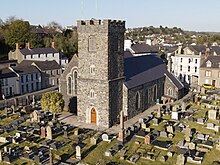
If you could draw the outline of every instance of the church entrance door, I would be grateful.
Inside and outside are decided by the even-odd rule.
[[[92,108],[91,113],[91,123],[95,123],[96,125],[96,112],[95,108]]]

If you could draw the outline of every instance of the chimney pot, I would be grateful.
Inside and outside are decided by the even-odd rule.
[[[20,49],[19,48],[19,44],[17,42],[16,44],[16,50]]]
[[[52,42],[51,47],[54,48],[55,48],[55,42]]]

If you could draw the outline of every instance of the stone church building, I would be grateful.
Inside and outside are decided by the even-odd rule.
[[[74,55],[61,77],[59,90],[63,95],[65,102],[65,108],[79,117],[79,121],[87,123],[93,123],[101,127],[110,127],[119,122],[119,114],[122,109],[127,119],[128,119],[142,112],[154,104],[164,95],[173,98],[178,99],[183,96],[183,86],[172,74],[167,73],[166,64],[162,59],[155,55],[133,57],[129,52],[124,52],[124,42],[125,22],[123,21],[107,20],[77,20],[78,42],[78,55]],[[166,83],[167,87],[164,86]]]

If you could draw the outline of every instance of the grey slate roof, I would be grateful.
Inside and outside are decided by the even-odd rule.
[[[136,53],[134,54],[149,53],[158,53],[159,51],[159,47],[155,46],[151,46],[146,44],[135,44],[131,46],[131,49]]]
[[[166,75],[174,84],[178,89],[179,90],[184,88],[184,86],[173,74],[168,71],[166,71]]]
[[[34,48],[32,49],[24,48],[19,51],[24,55],[40,54],[57,53],[59,52],[55,49],[53,48]]]
[[[203,53],[205,52],[207,47],[203,45],[192,45],[188,46],[188,47],[196,53],[194,54],[199,54],[200,52]]]
[[[52,70],[54,70],[61,69],[61,65],[60,65],[54,60],[50,61],[34,61],[33,60],[32,65],[36,65],[41,71]]]
[[[21,63],[14,67],[12,67],[15,72],[19,74],[23,74],[34,73],[40,72],[39,71],[36,67],[31,65],[30,61],[26,60],[22,61]]]
[[[17,77],[17,75],[8,68],[2,68],[4,69],[0,70],[0,79],[13,77]]]
[[[210,48],[212,52],[216,52],[217,55],[220,55],[220,47],[218,46],[211,46]]]
[[[143,84],[163,77],[166,72],[166,65],[163,60],[159,57],[155,55],[147,55],[145,56],[137,56],[129,57],[124,59],[124,72],[126,79],[125,84],[129,89]]]
[[[219,68],[220,58],[220,56],[215,56],[211,55],[207,57],[205,61],[201,64],[201,67],[206,67],[206,62],[209,61],[211,62],[211,68]]]

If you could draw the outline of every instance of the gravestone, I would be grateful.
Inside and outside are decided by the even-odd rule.
[[[47,126],[46,129],[47,134],[46,132],[47,135],[46,138],[52,140],[52,130],[51,126]]]
[[[163,137],[167,137],[167,132],[162,131],[161,133],[160,131],[160,136]]]
[[[174,133],[173,126],[169,125],[168,127],[167,125],[167,132],[174,134],[172,133]]]
[[[184,165],[185,163],[185,158],[183,154],[181,154],[177,156],[177,159],[176,164],[179,165]]]
[[[109,157],[113,155],[112,154],[110,150],[106,151],[105,152],[105,156]]]
[[[161,106],[159,105],[157,105],[158,107],[156,116],[157,118],[161,118]]]
[[[184,102],[182,102],[182,107],[181,105],[182,111],[184,111],[186,110],[186,103]]]
[[[40,132],[42,133],[40,134],[41,138],[45,138],[46,136],[46,131],[45,127],[41,127]]]
[[[209,110],[208,113],[208,119],[215,120],[216,120],[216,116],[217,112],[216,110]]]
[[[96,145],[97,143],[97,138],[93,137],[90,138],[90,142],[92,145]]]
[[[108,134],[104,133],[103,135],[102,133],[102,140],[105,141],[109,141],[109,137]]]
[[[204,118],[198,118],[197,121],[198,124],[204,124]]]
[[[76,159],[82,160],[81,159],[81,148],[78,144],[76,147]]]
[[[78,135],[79,133],[79,129],[75,129],[74,131],[74,135]]]
[[[66,138],[68,138],[68,131],[64,130],[64,132],[63,136]]]
[[[151,144],[151,142],[150,135],[146,135],[144,139],[146,145],[147,144]]]
[[[192,142],[190,143],[189,144],[189,149],[192,150],[196,149],[196,144]]]
[[[207,123],[207,128],[212,129],[214,128],[214,124],[212,123]]]
[[[185,139],[187,142],[190,142],[191,138],[190,140],[191,134],[191,128],[187,127],[186,126]]]
[[[154,118],[153,121],[153,125],[157,125],[156,126],[159,124],[159,120],[156,118]]]
[[[179,113],[176,111],[172,111],[171,115],[171,119],[178,120],[179,120]]]

